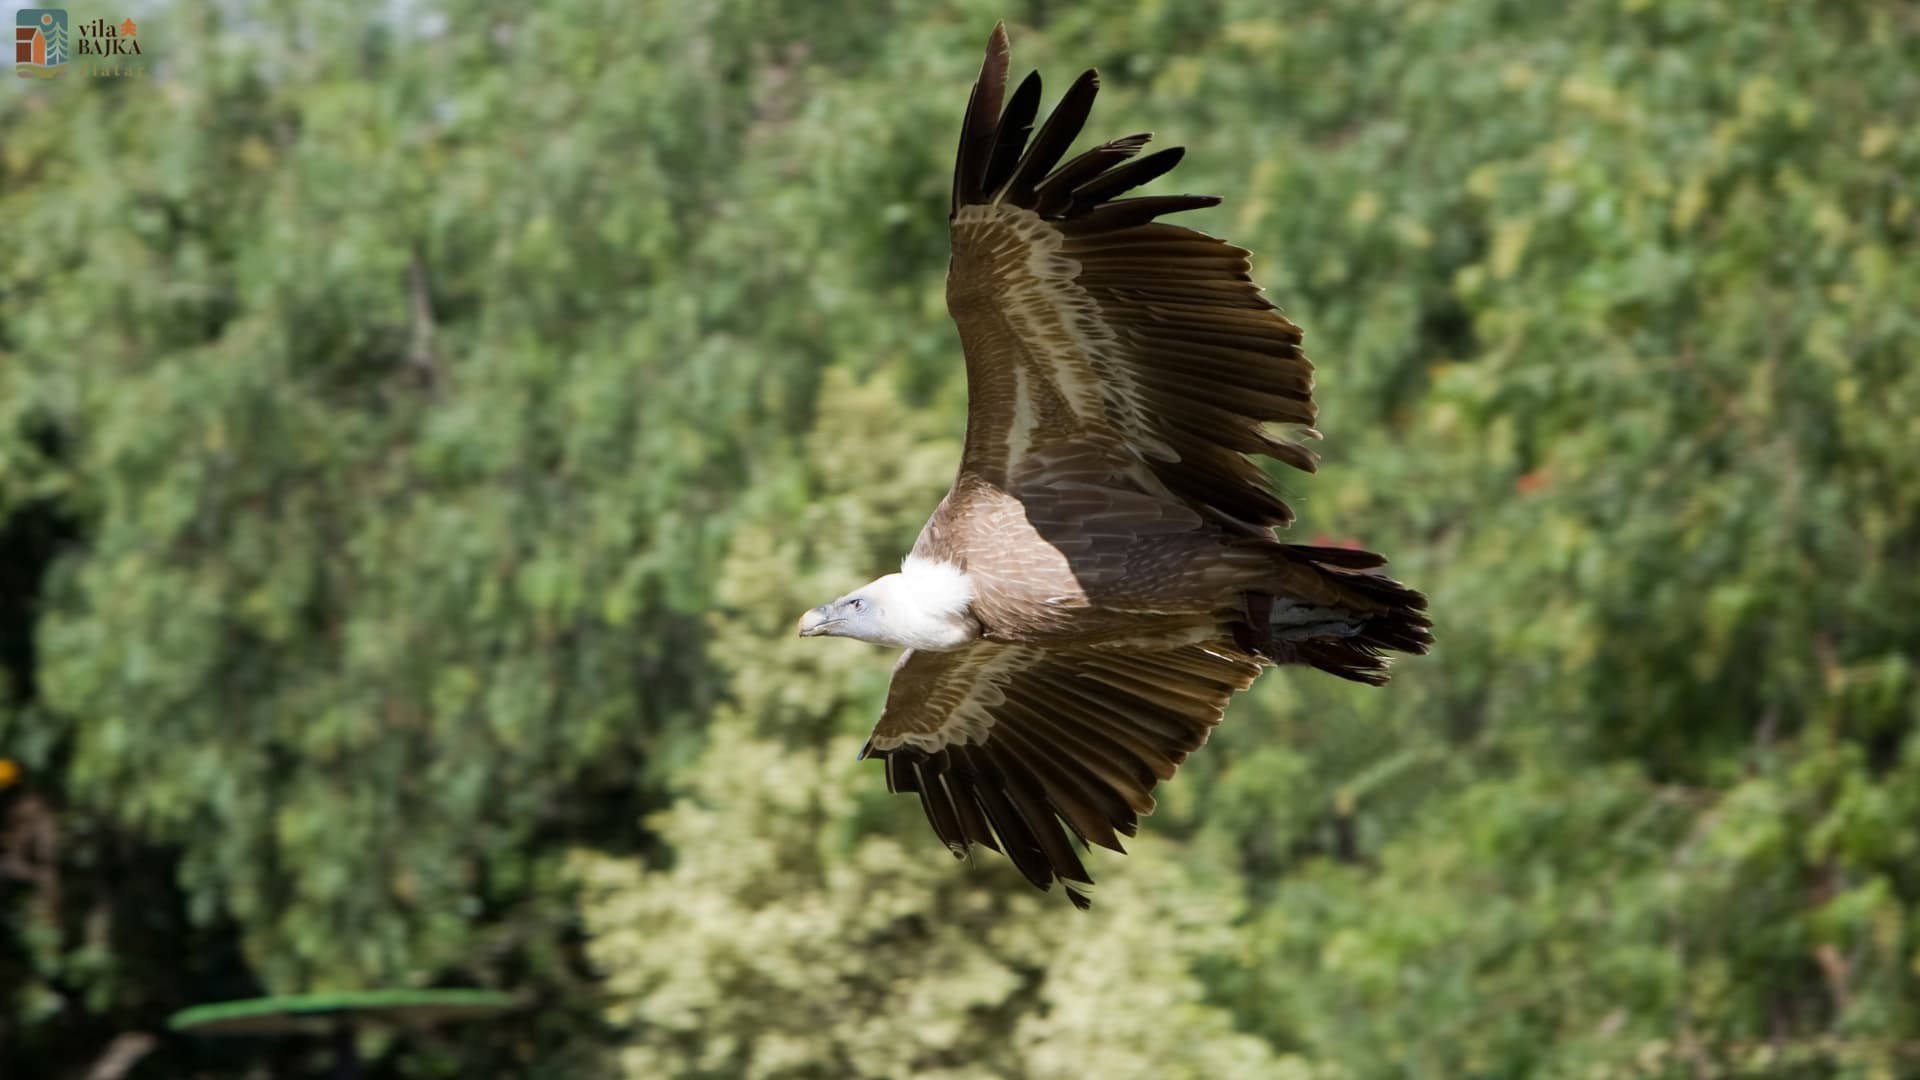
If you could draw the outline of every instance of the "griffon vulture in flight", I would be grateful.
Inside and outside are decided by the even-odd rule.
[[[1151,790],[1207,739],[1233,693],[1248,687],[1266,664],[1305,664],[1360,683],[1386,682],[1385,650],[1424,654],[1432,640],[1424,596],[1379,572],[1386,560],[1370,552],[1284,543],[1274,537],[1293,517],[1250,454],[1313,471],[1316,455],[1268,427],[1315,438],[1312,367],[1300,349],[1301,331],[1274,309],[1248,275],[1248,251],[1158,218],[1220,201],[1195,195],[1121,196],[1174,167],[1179,147],[1136,158],[1149,136],[1131,134],[1061,162],[1089,114],[1098,76],[1082,73],[1030,141],[1041,81],[1030,73],[1003,105],[1010,45],[997,25],[965,114],[952,188],[947,302],[964,348],[970,398],[963,454],[955,480],[901,568],[800,617],[802,636],[841,636],[902,648],[882,716],[861,755],[882,757],[890,790],[916,793],[936,834],[962,858],[974,843],[1003,852],[1037,888],[1059,881],[1079,908],[1091,879],[1073,841],[1119,850],[1154,804]]]

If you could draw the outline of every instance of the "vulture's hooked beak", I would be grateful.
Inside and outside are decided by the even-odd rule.
[[[801,616],[798,622],[798,634],[802,637],[821,636],[829,626],[838,620],[831,618],[828,614],[826,605],[808,611]]]

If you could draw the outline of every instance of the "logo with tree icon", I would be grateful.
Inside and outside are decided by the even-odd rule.
[[[68,61],[71,47],[67,12],[63,9],[46,9],[28,8],[17,11],[15,42],[16,74],[24,78],[49,78],[62,74]]]

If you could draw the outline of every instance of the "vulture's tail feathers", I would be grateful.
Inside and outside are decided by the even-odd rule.
[[[1305,664],[1352,681],[1382,686],[1390,677],[1387,653],[1427,654],[1434,641],[1425,595],[1382,573],[1386,558],[1364,550],[1284,544],[1281,549],[1292,567],[1309,569],[1317,578],[1306,590],[1281,586],[1281,596],[1248,593],[1246,625],[1235,629],[1242,647],[1273,662]],[[1310,591],[1310,600],[1298,595]]]

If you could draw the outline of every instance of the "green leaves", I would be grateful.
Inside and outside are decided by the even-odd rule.
[[[28,87],[0,103],[0,662],[0,754],[25,766],[0,821],[58,821],[58,873],[0,900],[0,1030],[75,1073],[89,1048],[215,993],[438,984],[505,986],[552,1003],[458,1049],[410,1048],[416,1075],[614,1069],[595,1054],[613,1045],[633,1075],[1604,1075],[1780,1069],[1894,1075],[1912,1071],[1918,818],[1920,419],[1914,28],[1892,5],[1369,3],[1087,4],[1014,22],[1021,63],[1104,72],[1092,138],[1147,128],[1190,150],[1170,189],[1228,196],[1195,221],[1244,245],[1319,363],[1327,466],[1290,484],[1303,538],[1360,539],[1432,596],[1441,646],[1376,693],[1292,671],[1268,675],[1170,785],[1135,857],[1103,860],[1095,922],[1067,917],[991,859],[957,868],[852,756],[886,687],[883,653],[792,639],[794,615],[894,565],[951,477],[964,418],[964,372],[943,308],[945,191],[960,98],[996,9],[820,10],[729,0],[698,5],[419,8],[388,17],[315,5],[143,19],[142,40],[201,43],[139,93],[103,80]],[[162,1071],[212,1070],[173,1048]]]

